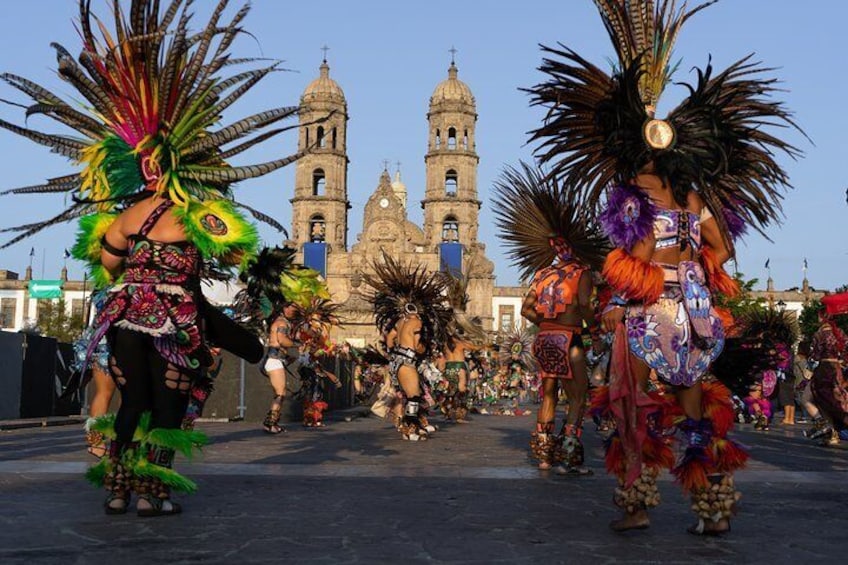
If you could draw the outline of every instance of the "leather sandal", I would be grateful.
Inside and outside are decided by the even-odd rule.
[[[149,495],[140,495],[138,499],[145,501],[150,505],[149,508],[137,508],[137,515],[140,517],[154,517],[180,514],[182,510],[180,505],[172,501],[168,498],[160,498]]]
[[[105,513],[108,515],[117,515],[126,514],[129,505],[130,499],[129,493],[122,493],[112,492],[107,497],[103,504]],[[114,503],[118,501],[122,501],[123,505],[114,505]]]
[[[276,435],[285,431],[285,427],[279,424],[280,416],[281,418],[281,410],[269,410],[263,423],[263,430],[267,433]]]

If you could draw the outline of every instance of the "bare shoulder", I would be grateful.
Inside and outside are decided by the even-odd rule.
[[[150,212],[150,203],[153,199],[149,198],[138,202],[132,205],[121,213],[115,222],[120,222],[119,226],[122,234],[126,236],[137,233],[144,221]]]

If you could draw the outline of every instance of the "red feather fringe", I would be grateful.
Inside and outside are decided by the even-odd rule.
[[[721,321],[724,328],[727,336],[731,336],[735,330],[735,320],[730,310],[726,308],[722,307],[713,307],[718,317]]]
[[[675,463],[675,455],[669,440],[662,437],[657,437],[649,435],[643,444],[642,448],[643,462],[646,467],[656,467],[669,469],[673,467]]]
[[[683,489],[689,492],[710,486],[708,474],[712,473],[712,466],[707,462],[697,459],[693,459],[678,466],[671,470],[672,474]]]
[[[656,302],[662,293],[664,284],[663,269],[658,265],[633,257],[622,249],[616,249],[608,254],[603,269],[603,275],[613,289],[617,292],[624,294],[627,298],[651,304]]]
[[[673,394],[660,394],[656,392],[649,392],[650,396],[661,403],[662,407],[662,416],[661,425],[664,430],[672,429],[678,425],[681,421],[685,419],[685,414]]]
[[[718,438],[713,441],[713,448],[716,471],[723,473],[731,473],[746,466],[749,456],[748,452],[741,446],[737,443],[731,440]]]
[[[595,388],[591,394],[589,412],[592,415],[598,415],[600,416],[605,415],[609,412],[610,396],[609,386],[606,385]]]
[[[730,397],[730,391],[722,384],[718,382],[705,382],[701,384],[702,390],[702,406],[703,416],[711,420],[714,435],[720,438],[725,438],[728,432],[732,429],[735,418],[735,412]]]
[[[734,278],[730,277],[716,259],[714,251],[708,245],[704,245],[701,250],[701,257],[703,261],[703,265],[710,288],[714,291],[725,295],[728,297],[734,297],[738,295],[740,291],[738,283]]]

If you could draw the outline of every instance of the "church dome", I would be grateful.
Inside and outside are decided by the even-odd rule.
[[[457,78],[458,70],[453,61],[448,70],[448,78],[437,85],[431,98],[431,104],[436,104],[445,101],[451,101],[462,102],[473,105],[475,104],[475,100],[470,88],[463,82]]]
[[[312,81],[305,89],[302,96],[305,101],[313,99],[338,99],[344,102],[345,98],[344,94],[338,83],[329,76],[329,66],[325,59],[319,68],[320,72],[319,77]]]
[[[405,184],[401,180],[401,175],[399,170],[396,172],[394,181],[391,184],[392,190],[395,195],[399,200],[405,208],[406,207],[407,191]]]

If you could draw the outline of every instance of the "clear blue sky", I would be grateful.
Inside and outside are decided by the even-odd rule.
[[[403,179],[409,191],[411,220],[421,223],[419,201],[423,198],[428,102],[434,87],[446,77],[451,45],[456,47],[459,76],[475,93],[478,111],[479,197],[482,202],[480,237],[496,264],[497,285],[516,284],[517,274],[506,262],[494,229],[489,187],[505,165],[529,159],[533,151],[525,144],[527,131],[536,126],[542,113],[529,107],[519,88],[533,85],[543,77],[536,70],[541,60],[538,44],[564,43],[599,65],[614,55],[599,17],[591,0],[500,2],[462,2],[442,0],[424,2],[366,1],[284,2],[277,0],[255,0],[245,26],[258,40],[243,35],[232,49],[237,56],[280,57],[293,72],[270,76],[228,114],[232,119],[269,107],[296,103],[307,84],[317,76],[322,44],[328,44],[331,75],[346,92],[350,116],[348,139],[349,154],[350,240],[362,231],[362,207],[378,182],[383,160],[400,161]],[[719,69],[749,53],[773,67],[787,90],[784,99],[815,144],[790,131],[786,135],[807,153],[798,163],[780,156],[796,188],[786,195],[784,223],[769,230],[773,243],[758,235],[749,235],[738,248],[738,269],[749,278],[767,279],[764,263],[770,258],[771,273],[779,289],[800,285],[804,257],[809,263],[808,277],[814,288],[831,289],[848,282],[848,239],[845,235],[848,144],[845,94],[848,90],[843,39],[848,5],[838,0],[801,3],[794,0],[723,0],[692,18],[682,33],[676,52],[682,63],[676,80],[691,80],[690,67],[705,65],[710,54]],[[77,13],[77,0],[32,0],[4,3],[0,35],[0,71],[23,75],[68,96],[70,89],[55,76],[55,56],[48,43],[58,41],[76,55],[80,44],[72,25]],[[4,169],[0,189],[37,183],[49,176],[71,172],[72,166],[61,157],[12,134],[0,130],[0,153]],[[62,266],[62,249],[71,245],[75,226],[65,223],[0,252],[0,267],[24,272],[32,246],[35,277],[55,278]],[[289,224],[294,170],[290,168],[236,187],[239,198]],[[61,195],[5,196],[0,203],[0,227],[46,218],[63,208]],[[269,160],[294,150],[294,134],[246,155],[240,164]],[[669,87],[657,113],[663,115],[684,96],[681,87]],[[195,1],[196,26],[204,22],[213,0]],[[0,118],[22,124],[22,116],[16,108],[0,104]],[[59,131],[50,121],[34,118],[29,125],[45,131]],[[24,101],[13,89],[0,84],[0,97]],[[268,227],[261,230],[268,243],[278,243],[281,237]],[[71,278],[82,279],[82,265],[69,260]],[[93,0],[98,13],[109,16],[108,1]],[[242,3],[236,0],[228,10],[231,15]]]

